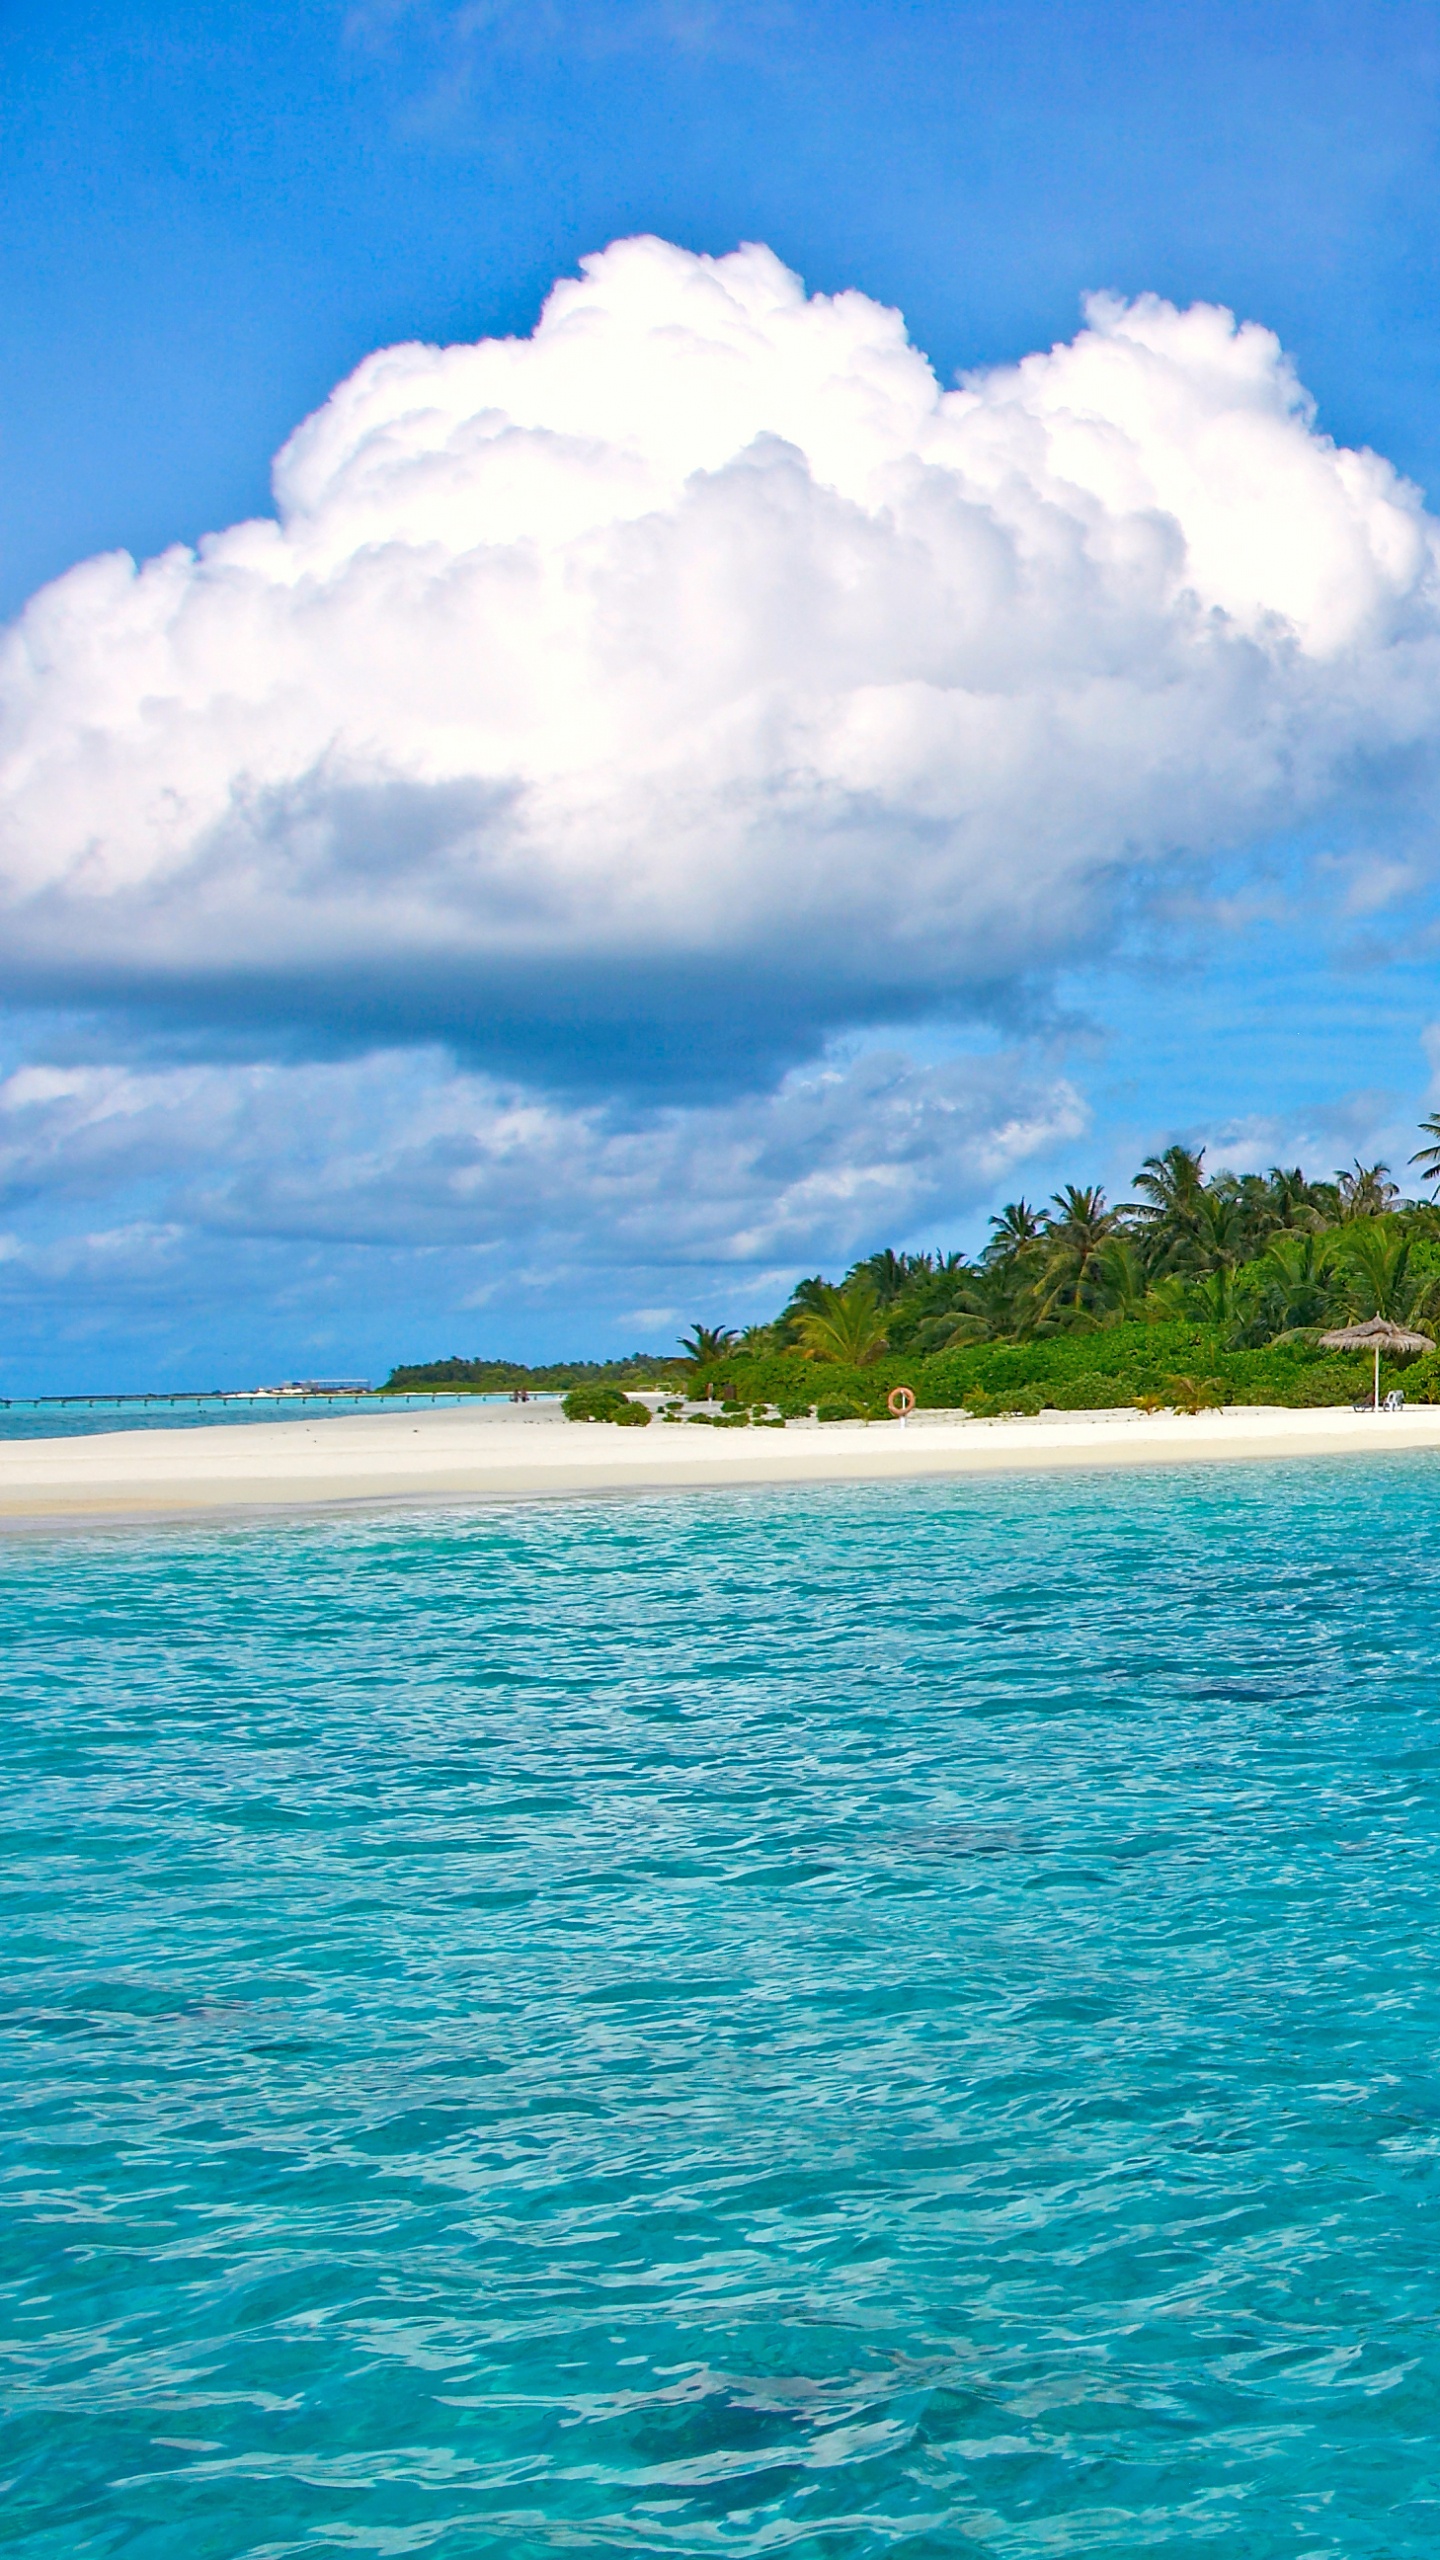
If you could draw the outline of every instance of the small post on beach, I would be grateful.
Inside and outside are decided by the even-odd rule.
[[[916,1399],[913,1390],[902,1385],[892,1389],[887,1399],[888,1409],[904,1429],[908,1415],[915,1409]]]

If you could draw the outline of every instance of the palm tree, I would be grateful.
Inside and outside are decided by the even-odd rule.
[[[1207,1323],[1219,1328],[1230,1326],[1235,1320],[1237,1312],[1236,1278],[1234,1265],[1225,1259],[1212,1263],[1203,1278],[1193,1284],[1190,1295],[1192,1309]]]
[[[1194,1416],[1222,1404],[1225,1390],[1223,1382],[1215,1379],[1198,1380],[1191,1375],[1179,1375],[1169,1381],[1176,1411]]]
[[[844,1287],[869,1284],[880,1304],[890,1305],[917,1282],[929,1277],[934,1267],[930,1256],[926,1253],[898,1254],[886,1247],[854,1265],[846,1275]]]
[[[740,1333],[738,1347],[743,1354],[754,1357],[766,1356],[783,1347],[777,1325],[773,1323],[757,1323],[745,1326]]]
[[[1351,1171],[1337,1170],[1335,1180],[1339,1198],[1341,1220],[1347,1221],[1384,1215],[1398,1194],[1398,1185],[1390,1179],[1388,1166],[1380,1162],[1365,1168],[1356,1158]]]
[[[1013,1339],[1033,1331],[1039,1277],[1034,1249],[998,1260],[982,1259],[981,1264],[959,1276],[952,1305],[938,1311],[916,1328],[914,1347],[922,1356],[969,1341]]]
[[[1064,1306],[1078,1312],[1087,1302],[1097,1257],[1116,1226],[1115,1213],[1106,1209],[1104,1191],[1095,1186],[1082,1188],[1070,1183],[1052,1197],[1056,1214],[1045,1222],[1047,1311]]]
[[[1440,1292],[1440,1275],[1413,1267],[1414,1241],[1376,1221],[1351,1225],[1337,1243],[1335,1256],[1343,1314],[1363,1319],[1378,1316],[1399,1324],[1410,1324],[1427,1312]]]
[[[829,1288],[823,1305],[810,1308],[798,1317],[795,1330],[801,1349],[811,1358],[857,1367],[868,1366],[881,1356],[887,1345],[884,1317],[877,1294],[868,1282],[859,1282],[842,1289]]]
[[[1411,1164],[1421,1167],[1421,1180],[1430,1184],[1440,1184],[1440,1112],[1425,1117],[1419,1125],[1425,1142],[1408,1160]]]
[[[680,1350],[698,1370],[717,1365],[734,1346],[737,1337],[731,1328],[721,1326],[713,1328],[696,1323],[688,1336],[681,1338]]]
[[[967,1284],[973,1275],[961,1253],[896,1256],[908,1275],[899,1294],[887,1300],[883,1287],[876,1291],[885,1310],[891,1350],[902,1353],[922,1348],[936,1346],[949,1336],[952,1321],[965,1306]],[[847,1275],[845,1287],[867,1276],[864,1266]]]
[[[1246,1203],[1235,1192],[1214,1187],[1201,1192],[1197,1197],[1193,1213],[1189,1257],[1192,1265],[1203,1273],[1234,1268],[1244,1257],[1247,1233]]]
[[[776,1322],[782,1347],[794,1347],[798,1339],[798,1323],[805,1313],[823,1308],[833,1285],[817,1274],[803,1279],[797,1283],[786,1306]]]
[[[1040,1212],[1023,1199],[1006,1205],[1000,1214],[990,1217],[989,1223],[993,1231],[991,1241],[984,1250],[982,1259],[985,1264],[1008,1261],[1038,1245],[1043,1235],[1044,1223]]]
[[[1316,1218],[1303,1172],[1297,1167],[1292,1173],[1273,1167],[1270,1173],[1218,1174],[1205,1187],[1206,1198],[1220,1197],[1236,1211],[1244,1235],[1244,1259],[1260,1252],[1269,1236],[1278,1229],[1315,1225]]]
[[[1205,1150],[1193,1151],[1176,1142],[1157,1155],[1147,1156],[1132,1185],[1144,1198],[1124,1205],[1123,1215],[1140,1220],[1155,1236],[1168,1244],[1189,1234],[1197,1203],[1204,1190],[1203,1166]]]
[[[1148,1320],[1158,1322],[1176,1322],[1191,1319],[1190,1284],[1182,1274],[1172,1272],[1150,1279],[1144,1304],[1144,1312]]]
[[[1321,1209],[1315,1197],[1315,1189],[1298,1166],[1290,1169],[1272,1166],[1267,1177],[1273,1225],[1283,1229],[1313,1228],[1323,1222]]]
[[[1319,1326],[1328,1319],[1333,1291],[1333,1250],[1331,1240],[1310,1229],[1273,1233],[1264,1254],[1251,1266],[1254,1308],[1248,1331],[1257,1341],[1268,1341],[1280,1334]]]
[[[1150,1293],[1147,1275],[1130,1239],[1115,1233],[1106,1238],[1091,1264],[1096,1301],[1103,1314],[1103,1320],[1112,1323],[1142,1320],[1151,1310],[1148,1304]]]

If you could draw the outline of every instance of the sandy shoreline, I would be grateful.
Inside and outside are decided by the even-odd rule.
[[[555,1407],[476,1407],[259,1424],[131,1431],[0,1443],[0,1522],[10,1525],[319,1510],[350,1506],[571,1494],[908,1480],[1012,1471],[1312,1458],[1440,1449],[1440,1407],[1417,1407],[1398,1415],[1244,1407],[1192,1418],[1124,1412],[988,1421],[918,1414],[908,1423],[733,1430],[655,1422],[644,1432],[565,1422]]]

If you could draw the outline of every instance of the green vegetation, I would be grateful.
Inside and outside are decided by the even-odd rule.
[[[1199,1411],[1214,1403],[1324,1405],[1356,1401],[1371,1383],[1369,1356],[1326,1352],[1320,1333],[1376,1314],[1427,1333],[1440,1325],[1440,1206],[1402,1199],[1385,1165],[1355,1166],[1325,1182],[1278,1166],[1267,1175],[1207,1174],[1202,1156],[1175,1144],[1140,1168],[1131,1200],[1111,1208],[1100,1189],[1067,1184],[1044,1209],[1020,1199],[991,1220],[991,1240],[973,1261],[957,1253],[873,1253],[835,1282],[818,1275],[801,1282],[775,1320],[743,1331],[695,1325],[676,1355],[530,1371],[499,1362],[453,1361],[395,1370],[389,1388],[544,1386],[606,1391],[621,1405],[625,1384],[664,1384],[724,1403],[731,1417],[883,1418],[890,1387],[906,1383],[922,1406],[989,1414],[1129,1405]],[[1440,1352],[1382,1366],[1382,1386],[1402,1384],[1410,1401],[1440,1402]],[[1426,1179],[1440,1184],[1440,1114],[1414,1159]]]
[[[873,1283],[862,1273],[840,1288],[814,1283],[814,1297],[796,1311],[792,1326],[797,1347],[808,1356],[858,1369],[866,1368],[881,1356],[888,1344],[885,1315]]]
[[[722,1361],[738,1339],[732,1329],[726,1327],[710,1328],[697,1323],[688,1336],[682,1338],[680,1350],[696,1371],[704,1371]]]
[[[632,1427],[647,1426],[652,1418],[648,1406],[630,1400],[619,1386],[602,1381],[577,1385],[564,1396],[563,1410],[568,1420],[607,1422]]]
[[[1140,1168],[1132,1201],[1111,1207],[1098,1187],[1067,1184],[1044,1209],[1020,1199],[991,1220],[991,1241],[973,1262],[956,1253],[877,1253],[854,1265],[839,1285],[818,1277],[802,1282],[773,1323],[751,1328],[709,1367],[714,1390],[751,1404],[766,1396],[782,1407],[808,1370],[821,1414],[881,1414],[890,1385],[908,1383],[923,1407],[963,1405],[973,1412],[1072,1410],[1132,1403],[1194,1412],[1222,1402],[1310,1405],[1354,1401],[1369,1381],[1364,1357],[1328,1354],[1318,1344],[1321,1331],[1378,1314],[1426,1331],[1440,1318],[1440,1209],[1401,1199],[1385,1165],[1355,1166],[1325,1182],[1279,1167],[1267,1175],[1206,1174],[1202,1156],[1175,1144]],[[1440,1354],[1384,1371],[1413,1400],[1440,1400]],[[1440,1181],[1440,1115],[1417,1159]]]
[[[577,1385],[609,1382],[618,1386],[661,1383],[669,1379],[674,1367],[673,1355],[636,1353],[604,1363],[578,1361],[531,1367],[518,1362],[452,1356],[446,1359],[394,1368],[380,1393],[502,1393],[520,1389],[535,1392],[560,1392]]]

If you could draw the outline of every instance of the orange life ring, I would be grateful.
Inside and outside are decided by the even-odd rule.
[[[915,1409],[916,1399],[914,1391],[902,1385],[893,1388],[888,1395],[887,1404],[891,1414],[902,1421]]]

